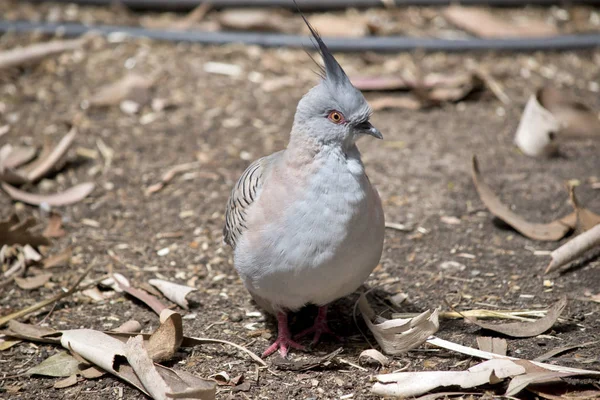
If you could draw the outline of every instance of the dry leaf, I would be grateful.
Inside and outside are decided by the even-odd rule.
[[[31,375],[40,375],[56,377],[65,377],[70,376],[79,372],[79,362],[73,356],[69,355],[65,350],[46,359],[39,364],[26,371],[26,374]]]
[[[385,96],[371,99],[368,102],[370,106],[373,111],[379,111],[389,109],[397,109],[418,110],[423,108],[423,104],[418,100],[413,97],[405,96],[401,97],[395,96]]]
[[[36,149],[32,147],[24,146],[16,146],[14,147],[9,144],[5,144],[0,151],[0,171],[3,171],[5,169],[15,169],[28,162],[32,160],[36,154]]]
[[[52,273],[44,273],[26,278],[15,277],[14,279],[17,284],[21,289],[28,290],[36,289],[42,286],[49,281],[52,276]]]
[[[258,8],[245,8],[241,9],[229,9],[221,11],[218,16],[218,21],[222,29],[230,30],[253,31],[262,31],[291,32],[293,28],[281,12],[277,11]]]
[[[144,347],[143,342],[143,337],[137,336],[129,339],[126,344],[125,349],[125,353],[128,362],[131,366],[144,387],[152,398],[162,400],[167,398],[166,394],[169,390],[168,386],[154,367],[154,363]]]
[[[42,245],[49,245],[50,243],[48,239],[40,235],[34,234],[29,231],[31,227],[36,225],[36,222],[34,218],[29,218],[23,221],[20,221],[18,215],[14,214],[4,221],[0,221],[0,248],[5,245],[12,245],[17,244],[24,245],[28,244],[35,247]]]
[[[477,336],[477,343],[480,350],[500,355],[505,356],[507,352],[507,341],[501,338],[491,337]]]
[[[83,378],[88,379],[95,379],[104,375],[105,375],[105,372],[100,369],[96,367],[93,366],[86,369],[80,371],[80,374]]]
[[[28,244],[25,244],[22,249],[23,255],[27,264],[31,264],[31,262],[36,263],[41,260],[42,256],[32,247]]]
[[[91,106],[108,106],[117,105],[126,100],[133,102],[139,105],[144,105],[150,101],[150,90],[154,83],[154,79],[150,79],[135,73],[129,73],[119,80],[113,83],[101,87],[89,100]]]
[[[28,182],[34,182],[46,176],[51,172],[55,170],[64,158],[64,157],[71,146],[77,134],[77,130],[74,126],[59,142],[55,147],[48,151],[42,153],[33,163],[29,164],[21,170],[18,171],[25,175]]]
[[[556,88],[552,87],[547,87],[539,90],[536,95],[540,105],[550,112],[560,125],[560,136],[572,138],[577,137],[600,137],[600,121],[598,118],[598,114],[585,105],[573,99]]]
[[[569,184],[569,195],[571,203],[575,211],[577,220],[577,231],[582,232],[589,230],[600,223],[600,215],[597,214],[586,208],[581,206],[575,194],[575,186]]]
[[[47,204],[50,206],[60,206],[69,205],[81,201],[86,197],[94,190],[95,184],[92,182],[86,182],[74,186],[62,192],[48,195],[28,193],[18,189],[6,183],[1,184],[2,187],[12,199],[33,205]]]
[[[373,360],[377,362],[383,367],[387,366],[389,363],[389,359],[384,355],[382,353],[375,349],[369,349],[362,351],[359,356],[359,361],[360,363],[361,359],[367,358]]]
[[[23,342],[22,341],[17,339],[11,339],[10,337],[3,334],[0,334],[0,351],[4,351],[19,343]]]
[[[62,237],[66,235],[66,233],[62,227],[62,216],[56,212],[52,212],[49,217],[48,224],[46,228],[43,233],[43,236],[50,238],[58,238]]]
[[[365,322],[381,347],[384,353],[393,355],[403,353],[419,346],[431,335],[435,333],[439,328],[438,313],[437,309],[432,312],[428,310],[416,317],[407,319],[395,319],[387,320],[377,317],[367,300],[364,294],[358,299],[358,306]]]
[[[134,320],[128,320],[115,329],[113,330],[116,332],[133,333],[137,333],[141,331],[142,330],[142,326],[141,325],[138,321]]]
[[[8,321],[8,330],[5,331],[5,334],[11,337],[37,342],[57,344],[60,343],[60,332],[50,328],[22,323],[14,320]]]
[[[168,29],[173,30],[186,30],[190,29],[194,25],[202,21],[211,8],[211,4],[208,2],[202,3],[191,11],[182,19],[172,23],[168,25]]]
[[[182,319],[180,314],[165,308],[160,315],[161,324],[155,332],[150,337],[146,345],[147,350],[152,360],[159,363],[171,359],[179,348],[183,339],[183,334]]]
[[[56,389],[61,389],[69,387],[74,385],[77,384],[77,376],[78,375],[74,374],[66,378],[58,381],[52,386]]]
[[[171,168],[161,177],[161,181],[146,188],[145,193],[147,195],[155,193],[159,191],[168,183],[179,173],[185,172],[194,169],[198,168],[201,164],[198,162],[191,162],[177,165]]]
[[[594,341],[578,344],[567,346],[558,347],[551,350],[535,358],[533,361],[544,361],[553,357],[557,355],[571,350],[588,346],[598,343],[600,341]]]
[[[41,43],[33,44],[25,47],[17,48],[0,52],[0,70],[4,69],[41,61],[45,58],[68,51],[75,50],[82,47],[88,40],[88,37],[71,40],[59,40]]]
[[[552,261],[549,264],[545,271],[546,274],[557,269],[581,256],[586,252],[600,245],[600,225],[598,225],[585,232],[580,234],[555,250],[551,254]]]
[[[487,384],[496,384],[508,378],[526,373],[526,369],[510,360],[500,359],[495,359],[478,364],[465,371],[436,371],[414,372],[403,372],[377,375],[372,391],[375,395],[395,397],[404,397],[417,396],[438,388],[450,386],[458,386],[462,388],[470,388]]]
[[[72,247],[67,247],[66,249],[43,260],[43,269],[51,268],[59,266],[63,266],[69,264],[72,256]]]
[[[565,236],[573,227],[568,225],[569,216],[563,218],[546,224],[528,222],[505,206],[481,178],[477,158],[473,155],[472,164],[472,175],[474,183],[481,200],[492,214],[506,223],[525,236],[532,239],[543,241],[554,241],[559,240]]]
[[[164,280],[156,279],[152,279],[148,281],[148,282],[159,290],[164,296],[184,309],[188,309],[189,307],[188,301],[186,300],[186,296],[191,292],[198,289],[191,287],[170,282]]]
[[[532,322],[517,322],[497,324],[485,323],[472,318],[467,317],[466,319],[482,328],[503,334],[512,337],[517,337],[519,338],[536,336],[550,329],[555,323],[567,304],[566,296],[564,296],[550,308],[548,310],[544,317]]]
[[[481,8],[456,6],[450,6],[443,11],[444,16],[449,22],[462,29],[477,36],[485,38],[530,37],[546,37],[556,35],[558,32],[555,27],[544,22],[544,21],[528,18],[520,24],[494,16],[491,12]]]
[[[363,37],[369,35],[370,31],[369,30],[368,21],[364,16],[359,14],[349,15],[319,14],[315,14],[310,16],[310,23],[318,33],[324,37]],[[308,33],[308,27],[304,28],[305,33]]]
[[[160,316],[162,311],[167,308],[165,305],[160,302],[157,298],[146,292],[136,288],[130,285],[128,281],[122,275],[118,274],[114,274],[113,277],[118,286],[121,290],[134,297],[141,301],[151,308],[156,314]],[[124,281],[118,278],[118,276],[122,277]]]

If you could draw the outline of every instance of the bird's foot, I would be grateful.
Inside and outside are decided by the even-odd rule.
[[[342,342],[343,338],[336,334],[329,328],[327,320],[327,306],[319,307],[319,312],[312,327],[305,329],[293,337],[296,339],[300,338],[310,334],[314,334],[313,338],[312,345],[314,345],[319,342],[320,337],[325,333],[333,336]]]
[[[272,354],[278,349],[280,354],[284,359],[287,356],[289,348],[292,348],[300,350],[305,350],[304,346],[301,345],[292,340],[288,333],[288,337],[282,337],[282,335],[279,335],[276,341],[263,352],[262,358],[265,358]]]

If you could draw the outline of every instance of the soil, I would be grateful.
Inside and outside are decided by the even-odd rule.
[[[112,268],[138,285],[158,277],[198,287],[183,324],[187,335],[227,339],[260,354],[276,336],[274,321],[258,312],[232,266],[232,251],[222,243],[225,204],[234,182],[252,160],[285,147],[298,99],[317,81],[312,62],[304,51],[232,45],[217,47],[123,39],[110,42],[99,38],[80,50],[0,73],[0,126],[11,125],[0,143],[41,145],[47,137],[56,143],[67,131],[66,123],[76,123],[79,133],[64,169],[27,190],[52,193],[87,180],[98,185],[91,196],[78,204],[57,208],[65,220],[66,236],[54,241],[47,251],[52,254],[72,245],[75,254],[69,268],[54,269],[51,281],[39,290],[25,291],[12,284],[2,288],[0,315],[11,313],[56,294],[92,263],[92,279]],[[571,212],[565,182],[577,178],[580,202],[600,213],[600,191],[593,187],[600,179],[600,142],[589,139],[563,141],[558,158],[535,159],[519,154],[512,141],[525,101],[540,87],[553,84],[571,92],[595,110],[600,110],[600,50],[580,52],[517,54],[339,54],[339,60],[349,74],[378,74],[405,71],[456,73],[473,66],[491,71],[512,102],[505,106],[488,89],[457,103],[415,111],[393,110],[376,112],[371,122],[382,131],[385,140],[364,139],[359,145],[370,178],[382,197],[387,221],[405,224],[411,232],[388,230],[382,260],[365,285],[376,289],[370,298],[379,311],[418,312],[452,303],[458,309],[545,309],[565,293],[570,299],[562,320],[542,336],[525,339],[508,339],[508,355],[531,359],[555,347],[600,340],[600,306],[588,296],[600,293],[600,260],[592,255],[561,274],[543,275],[550,256],[539,251],[554,250],[560,243],[532,241],[494,220],[479,199],[470,177],[471,156],[477,154],[484,178],[512,209],[532,221],[547,222]],[[229,386],[218,387],[218,398],[299,399],[369,398],[374,373],[405,368],[414,371],[464,369],[478,361],[453,353],[425,347],[392,358],[392,364],[383,369],[367,364],[364,371],[344,363],[309,371],[259,369],[247,356],[227,346],[208,345],[184,350],[168,365],[206,377],[225,370],[231,377],[242,374],[252,384],[247,392],[233,392]],[[140,321],[148,333],[157,327],[158,319],[146,306],[122,294],[100,303],[78,294],[60,301],[52,311],[37,312],[22,321],[46,324],[57,329],[80,328],[111,329],[132,318]],[[54,389],[55,378],[24,376],[0,380],[0,399],[144,399],[142,393],[109,375],[64,389]],[[88,100],[101,86],[116,81],[130,71],[148,75],[160,72],[151,97],[165,100],[172,106],[156,112],[148,103],[136,114],[127,114],[117,107],[89,108]],[[291,351],[291,360],[313,359],[342,347],[341,359],[358,364],[360,352],[370,347],[352,318],[357,294],[335,302],[330,309],[332,328],[346,339],[342,342],[328,336],[307,352]],[[56,346],[23,342],[0,354],[0,377],[20,373],[61,350]],[[460,320],[442,320],[437,336],[476,348],[476,337],[487,333]],[[599,369],[600,342],[553,358],[552,362],[582,368]],[[13,202],[4,193],[0,197],[0,217],[4,219],[13,212],[47,221],[47,211]],[[146,195],[144,191],[174,165],[198,161],[198,167],[177,176],[158,193]],[[1,50],[44,40],[36,35],[0,35]],[[207,61],[234,64],[242,71],[236,77],[205,72]],[[309,326],[317,311],[311,306],[291,318],[292,333]],[[276,90],[265,90],[264,82],[283,76],[292,77],[293,84]],[[405,293],[408,300],[393,309],[384,299],[388,294]],[[103,155],[105,146],[115,151],[110,164]],[[160,257],[157,252],[166,247],[170,252]]]

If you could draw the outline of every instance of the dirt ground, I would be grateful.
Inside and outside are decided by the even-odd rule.
[[[90,197],[77,204],[56,209],[64,216],[67,235],[51,244],[52,254],[73,245],[74,258],[70,268],[55,270],[50,283],[36,291],[23,291],[13,284],[1,289],[1,316],[51,296],[92,263],[91,277],[101,276],[110,265],[138,285],[155,276],[198,287],[184,323],[185,334],[231,340],[260,354],[275,336],[274,320],[248,313],[258,311],[233,269],[230,249],[221,243],[225,204],[234,181],[252,160],[285,147],[297,101],[316,81],[311,60],[302,50],[272,50],[236,45],[216,47],[135,40],[112,42],[96,39],[84,50],[67,53],[33,66],[0,72],[0,125],[10,124],[10,131],[0,138],[0,143],[42,144],[46,136],[57,142],[67,131],[66,122],[77,121],[79,133],[65,169],[29,190],[50,193],[90,179],[98,185]],[[415,312],[438,307],[446,309],[445,298],[462,310],[477,308],[544,309],[565,293],[571,299],[561,321],[543,336],[527,339],[508,339],[508,355],[531,359],[555,347],[600,340],[600,304],[584,300],[600,292],[600,261],[592,257],[563,274],[542,275],[550,257],[533,253],[537,250],[553,250],[559,244],[533,241],[494,221],[477,196],[470,175],[470,157],[476,153],[485,179],[515,211],[533,221],[550,221],[571,211],[564,182],[579,179],[578,196],[590,209],[600,212],[600,191],[591,186],[600,179],[600,142],[588,139],[562,143],[560,157],[534,160],[519,153],[512,142],[524,103],[537,88],[551,84],[570,90],[593,109],[600,110],[600,51],[521,54],[340,54],[339,61],[349,74],[395,73],[415,67],[423,72],[459,72],[471,64],[490,69],[512,101],[504,105],[488,90],[460,102],[417,111],[395,110],[376,112],[372,121],[383,132],[384,142],[366,138],[359,145],[370,178],[382,197],[387,221],[414,227],[411,232],[388,230],[381,263],[365,285],[380,288],[372,300],[383,312],[385,293],[405,292],[408,297],[397,312]],[[206,377],[224,370],[231,376],[242,374],[252,383],[250,391],[234,393],[227,387],[219,387],[218,398],[287,399],[332,399],[352,394],[355,399],[369,398],[375,366],[366,365],[366,372],[345,364],[314,371],[260,370],[243,354],[228,347],[209,345],[185,350],[171,365]],[[78,293],[60,302],[48,317],[47,312],[33,314],[27,322],[47,324],[57,329],[76,328],[112,329],[129,319],[140,320],[146,332],[157,328],[158,318],[142,304],[122,295],[98,304]],[[57,379],[38,377],[0,378],[0,399],[144,399],[144,395],[117,379],[107,376],[65,389],[52,388]],[[117,80],[130,70],[144,74],[160,73],[152,95],[174,105],[159,112],[147,105],[131,116],[114,107],[88,108],[87,100],[100,86]],[[343,346],[342,358],[357,364],[360,352],[369,347],[352,319],[356,294],[331,305],[332,328],[347,339],[342,343],[326,336],[312,351],[291,351],[291,360],[322,356]],[[431,348],[422,348],[394,358],[386,372],[406,367],[413,371],[463,369],[477,360]],[[22,343],[0,354],[0,377],[22,372],[60,350],[57,346]],[[481,330],[461,321],[442,320],[438,337],[474,347]],[[557,364],[600,370],[600,343],[553,358]],[[144,191],[174,165],[198,160],[201,166],[178,176],[159,193],[145,196]],[[38,216],[43,223],[48,217],[38,208],[14,203],[4,193],[0,194],[0,218],[5,218],[15,211],[22,216]],[[214,75],[203,70],[206,62],[230,63],[242,68],[239,76]],[[0,50],[41,40],[36,35],[0,35]],[[309,308],[290,319],[293,333],[309,325],[316,310]],[[294,85],[267,92],[263,83],[282,76],[294,77]],[[98,151],[100,141],[115,152],[110,166]],[[456,261],[465,267],[441,268],[444,261]],[[92,150],[96,158],[83,157],[84,149]],[[157,250],[170,248],[168,255],[158,256]],[[449,224],[444,217],[456,217],[459,223]]]

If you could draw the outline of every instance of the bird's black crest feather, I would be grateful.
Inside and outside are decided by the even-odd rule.
[[[296,0],[293,0],[298,12],[311,32],[313,38],[316,43],[315,47],[319,50],[324,62],[324,76],[323,78],[335,84],[340,84],[349,83],[349,79],[340,65],[325,44],[317,31],[309,22],[300,9]]]

